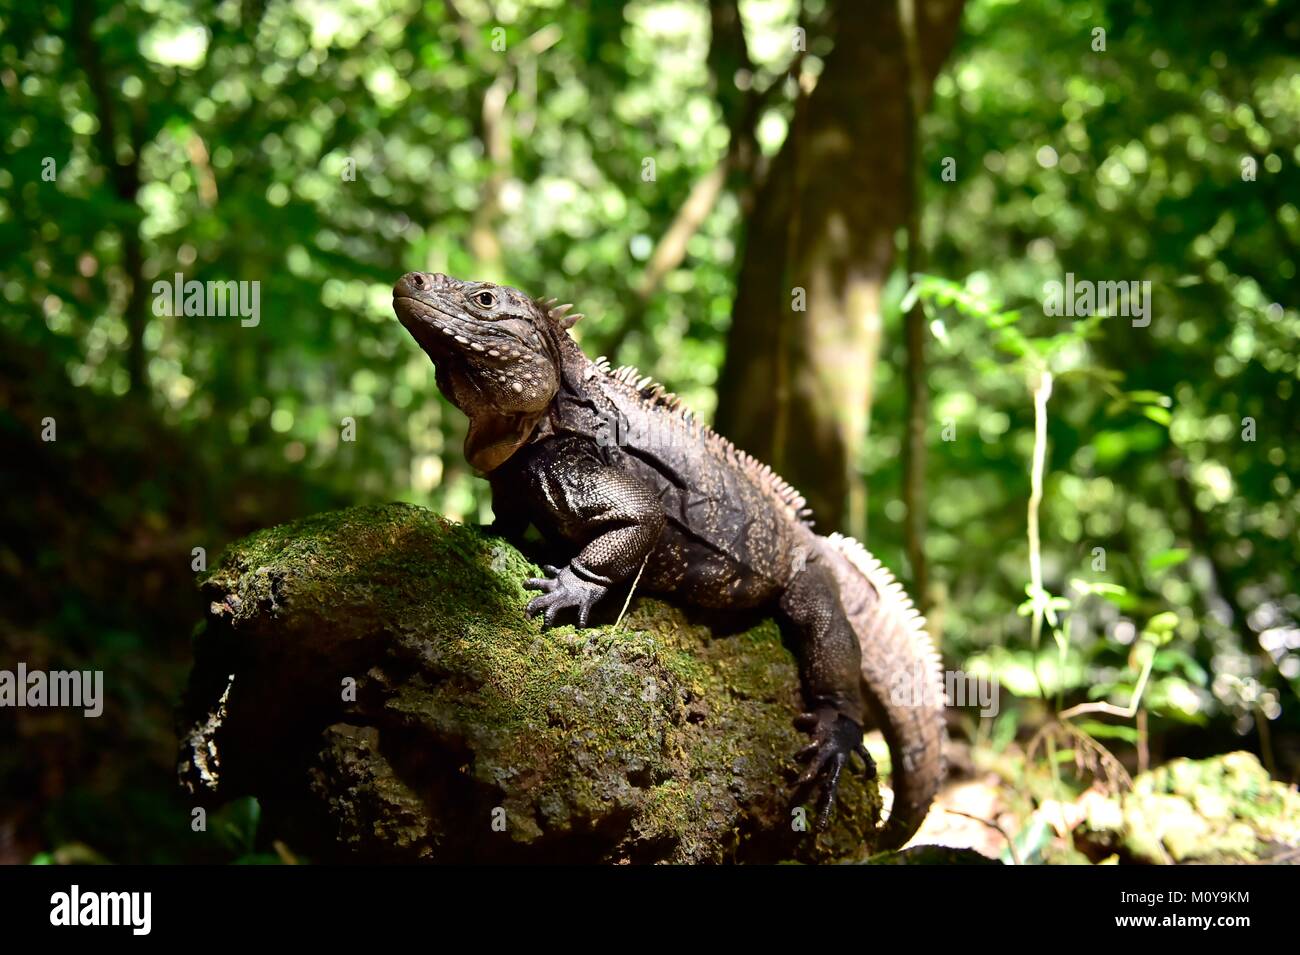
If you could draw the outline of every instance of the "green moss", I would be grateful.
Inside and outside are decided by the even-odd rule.
[[[793,831],[786,787],[792,754],[806,742],[790,723],[800,706],[796,665],[770,620],[735,636],[717,637],[664,602],[638,598],[620,627],[542,629],[523,614],[529,595],[520,582],[541,572],[506,542],[414,506],[395,504],[328,513],[256,534],[234,545],[203,584],[213,604],[207,642],[238,641],[253,671],[295,664],[299,679],[318,679],[325,690],[349,675],[359,681],[358,701],[322,718],[375,729],[376,737],[335,732],[317,760],[314,790],[323,791],[347,844],[427,858],[588,854],[611,860],[713,861],[793,857],[810,861],[866,855],[880,808],[876,788],[854,777],[845,783],[832,831],[820,836]],[[393,775],[373,819],[356,806],[356,794]],[[413,824],[409,799],[394,792],[425,794],[426,815]],[[504,833],[487,828],[488,812],[500,806],[509,822]],[[383,818],[387,805],[401,807],[401,819]],[[271,683],[279,674],[253,672],[249,678]]]

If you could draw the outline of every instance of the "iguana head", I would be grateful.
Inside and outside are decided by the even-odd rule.
[[[548,307],[513,288],[485,282],[466,282],[438,273],[409,272],[394,285],[394,312],[435,364],[438,387],[471,421],[464,452],[469,463],[482,473],[495,469],[526,441],[554,398],[560,383],[559,354],[556,339],[572,322],[561,308]]]

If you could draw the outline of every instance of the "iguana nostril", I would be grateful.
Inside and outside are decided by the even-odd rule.
[[[394,287],[394,294],[399,296],[424,290],[430,286],[427,275],[417,272],[408,272],[399,278]]]

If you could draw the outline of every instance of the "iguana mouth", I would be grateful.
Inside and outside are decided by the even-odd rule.
[[[394,291],[393,308],[402,324],[422,346],[442,354],[463,352],[467,350],[487,352],[494,349],[519,350],[525,344],[506,329],[493,323],[482,321],[462,312],[457,312],[425,298],[399,293]]]

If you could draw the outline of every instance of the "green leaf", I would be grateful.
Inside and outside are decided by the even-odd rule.
[[[1185,548],[1170,548],[1156,553],[1147,558],[1147,568],[1154,571],[1167,569],[1178,565],[1186,561],[1190,555],[1190,551]]]
[[[919,282],[913,284],[908,290],[899,304],[899,312],[906,315],[912,309],[921,293],[921,285]]]
[[[1132,402],[1142,404],[1154,404],[1166,408],[1171,407],[1172,401],[1169,397],[1157,391],[1145,390],[1130,391],[1126,393],[1126,397]]]
[[[1080,578],[1072,578],[1070,583],[1073,588],[1084,594],[1093,594],[1101,596],[1120,596],[1129,593],[1125,587],[1105,581],[1087,581]]]
[[[1158,651],[1153,662],[1153,670],[1165,673],[1180,671],[1186,676],[1189,682],[1199,686],[1206,686],[1209,682],[1209,674],[1193,656],[1182,649],[1174,648],[1169,648]]]
[[[1033,817],[1029,825],[1014,838],[1018,857],[1022,863],[1032,863],[1041,859],[1042,851],[1054,838],[1053,830],[1041,813]],[[1012,858],[1010,849],[1003,851],[1003,861],[1010,862]]]
[[[1134,727],[1129,725],[1105,723],[1094,720],[1084,720],[1075,723],[1076,727],[1095,738],[1102,739],[1119,739],[1131,744],[1136,744],[1139,739],[1139,731]]]
[[[1148,621],[1144,631],[1149,633],[1156,634],[1172,633],[1178,627],[1179,619],[1177,614],[1171,611],[1165,611],[1154,616]]]
[[[1146,406],[1142,409],[1145,417],[1163,426],[1167,427],[1171,424],[1172,418],[1171,414],[1167,409],[1155,406]]]

